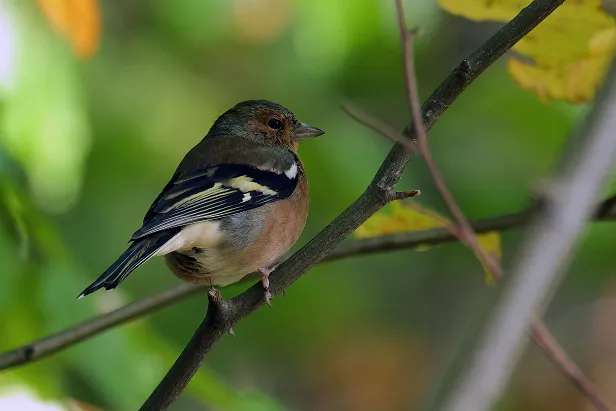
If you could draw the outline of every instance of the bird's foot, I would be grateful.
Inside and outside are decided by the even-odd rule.
[[[266,303],[271,307],[269,308],[273,308],[271,301],[272,296],[269,290],[269,275],[275,270],[277,266],[274,266],[270,268],[259,268],[259,271],[262,285],[265,291],[265,297]]]
[[[208,299],[209,299],[211,303],[217,304],[221,301],[223,300],[222,294],[220,292],[217,288],[210,284],[208,294]]]
[[[220,299],[222,299],[222,296],[219,290],[213,285],[209,284],[209,287],[208,294],[212,297],[219,300]]]

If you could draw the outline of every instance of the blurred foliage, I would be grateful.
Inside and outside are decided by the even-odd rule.
[[[302,245],[362,193],[392,145],[344,116],[337,103],[349,99],[401,130],[410,118],[404,99],[399,43],[393,2],[378,0],[335,2],[324,0],[182,0],[86,1],[0,0],[0,337],[0,350],[7,350],[178,283],[160,261],[148,263],[112,293],[97,293],[78,302],[74,297],[118,256],[143,214],[185,153],[201,138],[218,115],[241,100],[263,97],[289,106],[300,118],[327,131],[325,136],[302,145],[301,153],[310,179],[311,210]],[[397,410],[415,407],[481,298],[491,291],[477,274],[482,269],[467,249],[456,243],[420,253],[411,250],[320,265],[274,302],[275,310],[260,310],[235,328],[237,337],[225,336],[172,410]],[[469,219],[519,210],[527,204],[528,193],[551,171],[569,133],[586,108],[538,101],[536,96],[519,88],[506,73],[506,66],[498,62],[468,89],[430,133],[431,151]],[[36,363],[0,373],[0,398],[57,401],[72,398],[108,410],[135,410],[164,374],[203,318],[207,300],[200,295],[130,324],[109,331]],[[591,314],[575,317],[574,307],[591,305],[616,266],[612,258],[614,227],[608,223],[594,225],[550,313],[549,321],[565,323],[558,335],[578,360],[588,359],[584,344],[593,338],[583,327]],[[467,55],[495,30],[492,25],[472,24],[441,12],[434,1],[407,0],[408,25],[424,29],[418,42],[420,87],[424,97]],[[583,405],[575,390],[544,361],[533,361],[533,372],[543,380],[523,379],[512,387],[503,410],[579,410]],[[421,160],[411,161],[400,188],[421,188],[423,206],[445,214]],[[502,234],[505,261],[519,236],[515,232]],[[227,296],[240,292],[245,286],[232,286],[222,290]]]
[[[64,210],[77,198],[83,177],[83,163],[89,150],[91,137],[84,92],[74,56],[62,41],[53,36],[49,27],[30,2],[18,2],[3,0],[0,15],[2,30],[2,48],[0,60],[4,60],[3,73],[0,77],[0,94],[2,101],[0,132],[0,141],[12,157],[20,163],[27,175],[36,202],[47,210]]]
[[[536,28],[512,48],[523,56],[532,59],[530,63],[515,57],[508,60],[508,69],[511,75],[526,89],[533,91],[545,102],[550,98],[564,100],[575,103],[584,103],[592,100],[609,67],[616,49],[616,20],[604,11],[602,0],[567,1]],[[509,21],[524,7],[530,4],[531,0],[500,0],[487,2],[483,0],[438,0],[442,7],[452,13],[476,20],[488,20]]]
[[[91,56],[95,51],[98,45],[100,34],[100,12],[97,0],[38,0],[39,7],[51,25],[53,27],[66,37],[72,45],[77,55],[83,58]]]

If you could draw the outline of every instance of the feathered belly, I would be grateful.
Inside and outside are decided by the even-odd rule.
[[[187,250],[175,251],[165,255],[166,262],[174,274],[185,281],[200,284],[224,286],[237,282],[245,276],[262,268],[268,268],[275,264],[291,247],[296,240],[295,236],[286,235],[285,229],[281,226],[277,236],[264,239],[252,246],[242,250],[237,250],[224,243],[217,246],[203,248],[195,246]]]
[[[224,286],[236,282],[254,270],[240,264],[221,250],[217,248],[202,249],[196,248],[186,253],[173,252],[165,256],[166,263],[174,274],[184,281],[201,284]]]
[[[174,274],[183,280],[188,282],[222,286],[236,282],[253,270],[240,262],[238,258],[238,252],[227,244],[228,239],[221,229],[221,221],[207,221],[186,226],[181,232],[161,248],[158,254],[165,256],[166,263]]]

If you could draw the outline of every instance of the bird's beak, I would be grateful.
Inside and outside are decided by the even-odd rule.
[[[325,134],[325,132],[318,128],[309,125],[305,123],[300,123],[300,125],[295,128],[292,136],[292,140],[295,141],[316,137]]]

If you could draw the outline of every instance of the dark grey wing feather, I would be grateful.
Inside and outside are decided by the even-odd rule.
[[[156,254],[157,251],[176,235],[181,231],[180,227],[151,235],[133,242],[125,252],[102,274],[80,294],[79,299],[101,288],[109,290],[118,286],[129,274]]]
[[[289,197],[295,189],[298,181],[297,174],[290,176],[282,172],[260,169],[249,165],[231,164],[219,164],[195,169],[174,178],[152,205],[141,228],[133,234],[131,240],[135,240],[153,233],[202,221],[217,220],[233,214],[253,209],[268,203]]]

